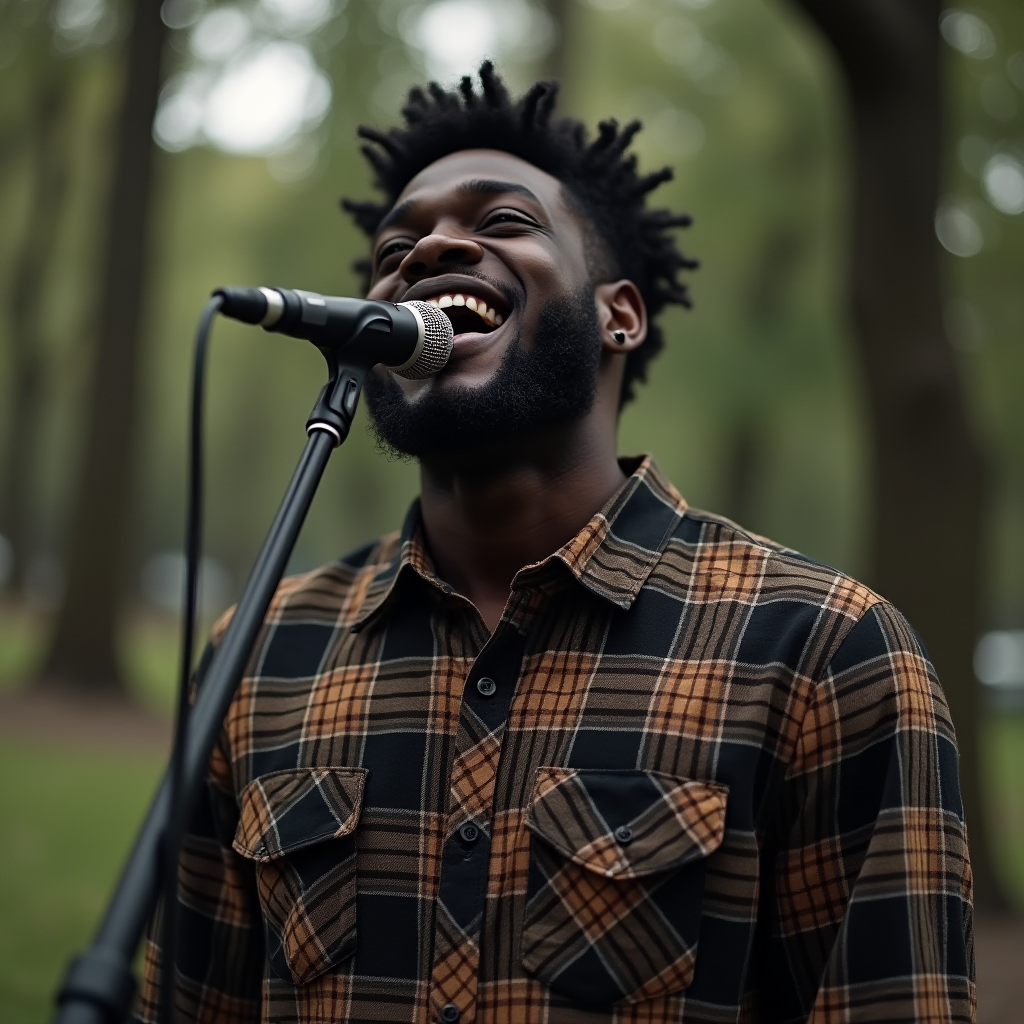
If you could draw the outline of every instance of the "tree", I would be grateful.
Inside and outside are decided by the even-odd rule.
[[[116,629],[122,577],[128,551],[132,480],[131,470],[138,405],[142,302],[148,253],[154,146],[151,133],[161,79],[161,59],[167,30],[160,17],[160,5],[152,0],[133,0],[133,19],[127,41],[127,71],[114,148],[114,162],[99,291],[96,355],[86,414],[81,474],[72,512],[67,561],[67,586],[42,679],[86,689],[116,691],[123,689],[116,653]]]
[[[985,823],[978,768],[979,695],[971,659],[980,624],[986,468],[970,422],[960,367],[943,329],[939,249],[932,226],[939,195],[943,119],[938,0],[796,0],[832,46],[843,74],[849,106],[851,167],[849,298],[869,411],[873,465],[869,520],[871,543],[869,582],[903,611],[922,638],[942,680],[958,735],[965,811],[970,829],[977,905],[987,910],[1007,904],[994,870]]]
[[[14,550],[16,581],[24,583],[33,537],[36,443],[45,390],[46,360],[41,321],[46,276],[53,259],[70,178],[72,144],[69,121],[75,80],[71,61],[54,58],[50,52],[49,4],[25,33],[28,52],[23,59],[31,75],[31,100],[28,112],[11,141],[26,152],[32,188],[28,210],[13,265],[9,304],[10,344],[10,372],[8,406],[9,428],[2,486],[2,527]]]

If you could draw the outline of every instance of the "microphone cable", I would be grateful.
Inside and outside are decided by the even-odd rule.
[[[169,769],[167,826],[163,844],[163,910],[160,942],[161,946],[159,1024],[175,1024],[176,950],[178,938],[178,852],[184,827],[181,790],[190,704],[203,520],[203,419],[206,363],[211,326],[224,301],[222,296],[214,295],[207,303],[200,317],[194,341],[190,415],[185,549],[186,561],[180,643],[180,662],[175,714],[175,727]]]

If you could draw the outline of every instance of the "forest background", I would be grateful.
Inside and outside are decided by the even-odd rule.
[[[359,294],[352,263],[366,242],[338,209],[339,196],[369,196],[370,177],[354,138],[358,123],[393,124],[407,88],[429,76],[448,81],[492,55],[515,88],[552,74],[563,81],[563,109],[586,120],[642,118],[636,149],[646,170],[670,164],[677,173],[658,200],[696,216],[682,243],[703,264],[691,281],[694,309],[666,313],[667,347],[620,425],[621,451],[651,451],[688,499],[872,583],[872,412],[848,303],[852,170],[849,101],[834,52],[801,5],[777,0],[166,0],[139,350],[141,365],[131,431],[129,512],[116,632],[117,678],[134,700],[166,717],[176,672],[175,629],[180,582],[191,334],[206,296],[218,284],[276,284],[336,294]],[[132,7],[116,0],[0,0],[0,684],[11,692],[42,673],[62,600],[97,349],[102,268]],[[939,195],[931,228],[940,258],[942,323],[986,472],[977,610],[980,781],[998,904],[1024,905],[1024,562],[1024,9],[1016,0],[989,1],[938,11],[944,118]],[[86,937],[160,765],[157,751],[149,757],[8,733],[0,742],[8,780],[27,779],[26,765],[44,754],[48,767],[32,784],[0,783],[2,845],[25,871],[60,875],[48,901],[34,900],[17,871],[0,884],[0,1017],[41,1019],[64,956]],[[220,323],[213,341],[208,400],[208,480],[203,605],[207,621],[236,597],[304,441],[304,420],[322,381],[321,361],[311,346]],[[398,524],[418,485],[414,464],[386,460],[376,451],[362,413],[347,445],[334,456],[290,568],[310,568]],[[86,868],[76,873],[51,850],[67,842],[85,849]],[[82,809],[99,788],[109,796],[100,813]],[[109,838],[89,853],[97,830]]]

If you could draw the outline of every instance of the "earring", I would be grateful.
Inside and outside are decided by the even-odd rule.
[[[617,344],[622,345],[626,343],[626,332],[623,330],[617,330],[612,332],[612,337]]]

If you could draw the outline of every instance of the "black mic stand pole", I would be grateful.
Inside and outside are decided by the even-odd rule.
[[[179,821],[186,821],[206,778],[209,759],[271,602],[282,577],[330,455],[347,438],[367,367],[343,365],[335,351],[320,349],[327,358],[330,375],[307,422],[308,441],[225,634],[215,650],[189,716],[181,780]],[[169,777],[164,775],[91,947],[72,961],[58,993],[55,1024],[124,1024],[136,989],[131,964],[159,894],[165,855],[164,840],[171,814]],[[173,951],[163,950],[164,984],[173,983],[165,967],[173,962]]]

